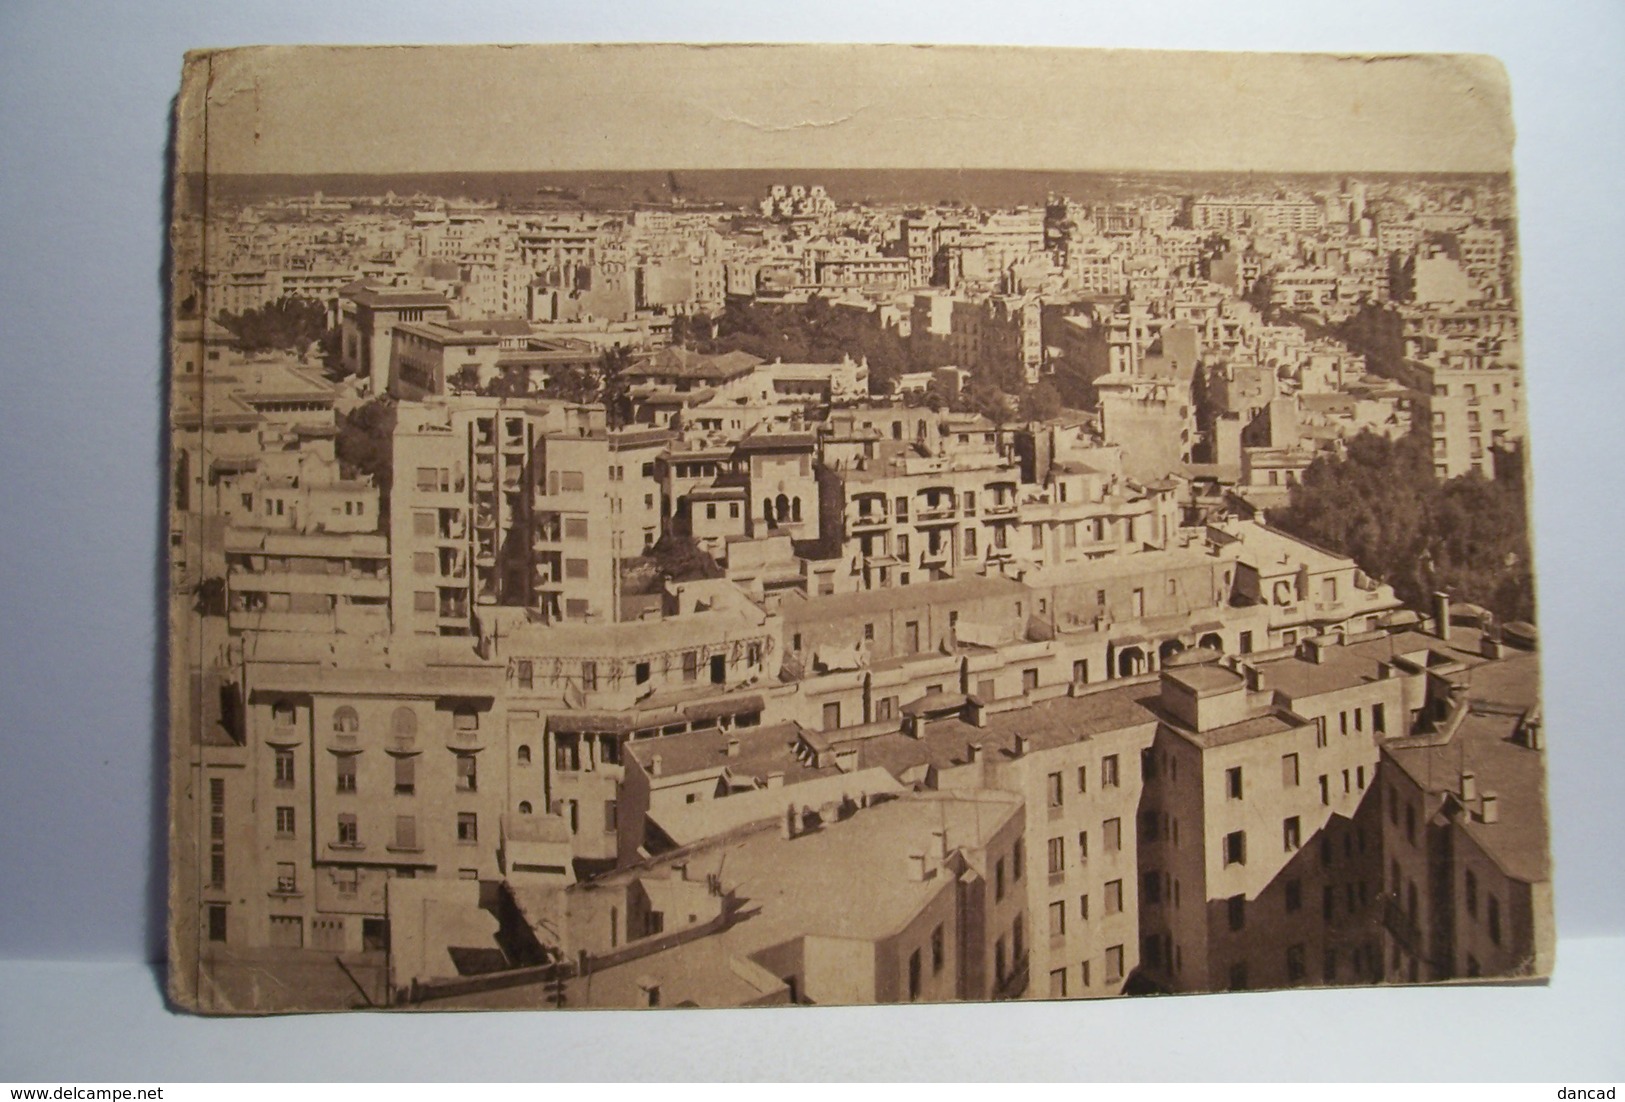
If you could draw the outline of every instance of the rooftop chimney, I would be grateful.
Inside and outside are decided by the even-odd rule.
[[[976,764],[981,762],[982,758],[983,747],[981,743],[969,743],[967,750],[967,754],[969,762]]]
[[[917,853],[908,855],[906,865],[908,879],[912,882],[922,882],[927,879],[928,871],[928,863],[927,854]]]
[[[766,774],[766,787],[769,789],[778,789],[783,787],[784,779],[784,773],[781,771],[773,771]]]
[[[1482,796],[1480,818],[1484,824],[1496,824],[1499,819],[1499,800],[1497,794],[1487,792]]]
[[[1460,784],[1460,798],[1464,804],[1469,804],[1478,797],[1478,790],[1475,773],[1470,772],[1463,772]]]
[[[727,740],[726,747],[727,756],[731,758],[739,756],[741,744],[741,740],[736,736],[732,736]]]
[[[938,860],[945,860],[949,853],[947,834],[945,830],[933,831],[933,843],[932,852]]]
[[[688,865],[686,861],[681,862],[674,862],[671,866],[672,871],[678,880],[685,881],[688,879]]]
[[[795,838],[798,832],[798,812],[793,804],[788,806],[781,820],[781,833],[783,838],[787,840]]]
[[[1434,624],[1434,634],[1442,640],[1448,640],[1449,636],[1451,605],[1449,595],[1443,591],[1435,591],[1432,596],[1432,609]]]
[[[1544,742],[1542,722],[1539,714],[1530,714],[1525,717],[1522,728],[1522,741],[1527,748],[1538,751],[1544,749]]]
[[[1015,739],[1014,751],[1016,757],[1022,757],[1027,753],[1030,745],[1030,740],[1026,735],[1016,734]]]

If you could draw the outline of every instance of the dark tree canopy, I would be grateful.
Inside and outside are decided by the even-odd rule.
[[[313,343],[331,344],[335,354],[337,349],[337,335],[330,337],[326,321],[326,309],[320,301],[294,297],[285,297],[274,302],[236,314],[221,310],[218,321],[235,336],[240,347],[246,352],[281,351],[302,352]]]
[[[1287,532],[1349,556],[1368,574],[1392,585],[1400,598],[1414,608],[1425,608],[1429,595],[1437,589],[1490,610],[1502,621],[1534,619],[1534,599],[1524,486],[1518,477],[1489,481],[1476,473],[1444,481],[1434,479],[1428,439],[1413,433],[1396,442],[1364,432],[1350,442],[1346,459],[1319,458],[1310,466],[1286,509],[1271,511],[1270,521]]]
[[[363,474],[371,476],[380,491],[381,510],[387,510],[392,483],[393,435],[396,419],[395,405],[388,398],[380,397],[358,406],[348,413],[339,415],[335,452],[345,475]]]

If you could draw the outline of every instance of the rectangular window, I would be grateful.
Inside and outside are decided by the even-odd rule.
[[[1124,977],[1124,946],[1116,945],[1106,949],[1105,955],[1106,983],[1119,983]]]
[[[1372,706],[1372,723],[1373,731],[1380,734],[1386,732],[1385,713],[1385,706],[1381,703],[1377,703]]]
[[[840,728],[840,702],[831,702],[823,705],[822,710],[822,722],[824,730],[834,730]]]
[[[280,894],[293,894],[297,892],[297,872],[295,862],[278,862],[276,866],[276,882],[275,891]]]
[[[596,691],[598,687],[598,674],[595,660],[582,661],[581,668],[581,683],[583,691]]]
[[[589,577],[589,567],[588,560],[579,558],[566,558],[565,563],[565,576],[570,579],[585,579]]]
[[[1052,938],[1064,937],[1065,932],[1065,906],[1063,901],[1054,901],[1049,904],[1049,933]]]
[[[1224,841],[1224,857],[1223,862],[1225,866],[1245,864],[1245,834],[1242,830],[1226,834]]]
[[[1324,805],[1329,805],[1330,788],[1328,775],[1323,774],[1319,776],[1320,801]]]
[[[604,805],[604,833],[616,833],[618,829],[618,805],[616,800],[605,800]]]
[[[478,840],[477,814],[473,813],[462,812],[457,814],[457,841],[462,844],[475,844]]]
[[[1052,808],[1062,807],[1063,801],[1063,793],[1062,774],[1058,772],[1049,774],[1047,780],[1048,806]]]
[[[1241,767],[1231,767],[1226,770],[1226,793],[1228,799],[1239,800],[1243,798],[1243,783]]]
[[[456,759],[456,787],[458,791],[472,792],[477,791],[477,760],[474,754],[457,754]]]
[[[1107,882],[1104,886],[1103,891],[1104,901],[1103,905],[1105,915],[1112,915],[1121,913],[1123,909],[1123,883],[1120,879]]]
[[[1087,771],[1085,766],[1078,766],[1077,779],[1078,790],[1079,794],[1087,792]]]
[[[1072,680],[1076,683],[1082,684],[1088,682],[1088,663],[1086,659],[1084,660],[1075,660],[1072,665]]]
[[[1141,893],[1144,904],[1151,906],[1160,905],[1162,898],[1162,873],[1155,871],[1148,871],[1142,875]]]
[[[1048,873],[1053,876],[1060,874],[1064,871],[1065,863],[1064,837],[1055,837],[1048,840]]]
[[[995,901],[1002,901],[1005,895],[1006,881],[1006,867],[1005,858],[999,857],[995,865]]]
[[[1301,846],[1301,829],[1299,817],[1295,816],[1283,819],[1283,843],[1285,852],[1292,852],[1298,850]]]
[[[1316,717],[1314,720],[1316,731],[1316,748],[1325,748],[1328,743],[1325,717]]]
[[[337,842],[341,845],[353,846],[359,844],[357,817],[353,814],[347,813],[337,815]]]
[[[281,837],[293,837],[295,833],[295,812],[293,806],[277,806],[275,813],[275,826],[276,834]]]
[[[945,963],[945,936],[944,927],[939,924],[934,928],[931,938],[932,975],[941,973]]]
[[[1245,922],[1245,907],[1246,903],[1245,896],[1240,894],[1227,898],[1227,912],[1229,928],[1233,931],[1238,931],[1244,928]]]
[[[275,752],[274,767],[274,783],[276,787],[292,787],[295,783],[295,777],[294,752],[290,749],[277,748]]]
[[[1103,850],[1109,854],[1121,851],[1122,830],[1120,818],[1112,818],[1103,821]]]
[[[1050,971],[1049,984],[1049,997],[1053,999],[1067,998],[1067,969],[1062,968]]]
[[[394,792],[398,795],[413,795],[415,791],[415,757],[407,755],[395,757],[394,764]]]
[[[1298,786],[1300,782],[1299,771],[1299,758],[1297,753],[1290,753],[1282,756],[1282,786],[1289,788]]]
[[[1025,853],[1024,839],[1019,837],[1015,840],[1012,850],[1013,881],[1019,883],[1024,875]]]
[[[1289,947],[1287,951],[1287,979],[1289,983],[1300,983],[1304,980],[1306,972],[1305,965],[1305,952],[1303,944],[1296,944]]]
[[[1087,831],[1080,831],[1078,835],[1079,861],[1080,865],[1087,863],[1089,849]]]
[[[1101,780],[1102,788],[1115,788],[1119,786],[1119,763],[1117,755],[1108,755],[1102,758],[1101,769]]]

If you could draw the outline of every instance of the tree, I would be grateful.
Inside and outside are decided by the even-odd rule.
[[[1027,421],[1046,421],[1060,415],[1063,409],[1063,404],[1060,396],[1055,387],[1047,381],[1041,381],[1025,391],[1020,398],[1019,405],[1021,419]]]
[[[631,363],[631,355],[627,349],[618,345],[605,350],[599,359],[598,372],[600,399],[605,406],[607,423],[610,428],[617,428],[629,421],[631,416],[629,385],[626,373]]]
[[[549,373],[548,381],[541,393],[546,397],[562,401],[578,403],[592,403],[598,401],[598,379],[591,370],[577,365],[566,365]]]
[[[218,315],[219,322],[235,336],[239,345],[245,352],[280,351],[302,352],[327,336],[326,309],[319,301],[296,297],[284,297],[271,303],[236,314],[223,310]]]
[[[1442,482],[1433,477],[1429,439],[1415,434],[1393,441],[1364,432],[1350,441],[1345,459],[1319,458],[1309,467],[1301,484],[1293,488],[1290,506],[1270,512],[1270,520],[1281,529],[1351,557],[1369,575],[1391,584],[1400,598],[1413,608],[1423,608],[1435,589],[1487,608],[1503,621],[1534,619],[1534,598],[1528,542],[1526,502],[1520,480],[1489,481],[1476,473]]]
[[[335,441],[335,452],[344,473],[352,477],[357,474],[371,475],[380,492],[381,512],[387,514],[392,483],[393,435],[396,419],[396,408],[388,397],[379,397],[358,406],[346,414],[339,415],[338,434]]]

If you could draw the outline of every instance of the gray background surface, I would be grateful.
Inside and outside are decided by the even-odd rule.
[[[72,1075],[75,1048],[27,1045],[28,1063],[16,1062],[31,1031],[88,1009],[59,1001],[80,990],[124,1030],[131,1058],[157,1059],[139,1040],[177,1044],[175,1060],[215,1053],[214,1075],[232,1075],[219,1039],[300,1038],[448,1045],[477,1022],[485,1061],[540,1046],[583,1046],[590,1027],[516,1015],[426,1029],[376,1018],[235,1024],[167,1019],[145,973],[111,966],[155,959],[162,952],[161,257],[165,215],[165,145],[182,54],[188,48],[252,43],[501,41],[918,41],[1346,52],[1451,51],[1495,54],[1507,63],[1519,134],[1516,155],[1558,907],[1564,941],[1625,936],[1625,878],[1616,852],[1625,835],[1625,771],[1616,708],[1622,482],[1617,451],[1624,412],[1618,272],[1623,219],[1625,7],[1609,0],[1544,4],[1271,0],[1230,6],[1203,3],[446,4],[444,1],[116,4],[12,0],[0,6],[0,960],[105,962],[100,969],[8,965],[0,972],[0,1080],[11,1068]],[[1509,1058],[1494,1028],[1468,1036],[1463,1014],[1539,1015],[1548,1026],[1574,1022],[1553,1038],[1580,1045],[1600,1024],[1622,1037],[1619,950],[1559,951],[1558,982],[1546,991],[1295,993],[1241,998],[1157,1000],[1154,1005],[916,1011],[904,1032],[874,1011],[807,1011],[830,1032],[814,1050],[801,1052],[781,1025],[706,1013],[679,1027],[663,1017],[661,1041],[617,1049],[624,1064],[591,1059],[512,1064],[511,1074],[932,1074],[931,1068],[1009,1076],[1049,1065],[1053,1074],[1359,1076],[1336,1059],[1315,1061],[1299,1031],[1346,1030],[1354,1047],[1415,1043],[1411,1013],[1464,1027],[1429,1039],[1462,1077]],[[591,1024],[590,1034],[637,1037],[623,1015],[569,1016]],[[1006,1059],[965,1062],[990,1047],[954,1041],[1020,1036]],[[1081,1060],[1086,1030],[1112,1048],[1110,1060]],[[677,1041],[721,1031],[737,1040],[714,1051]],[[1255,1017],[1295,1023],[1288,1032],[1230,1029]],[[1274,1062],[1237,1062],[1250,1035]],[[305,1074],[340,1072],[309,1047]],[[299,1061],[241,1073],[301,1076]],[[208,1074],[202,1063],[172,1065],[171,1075]]]

